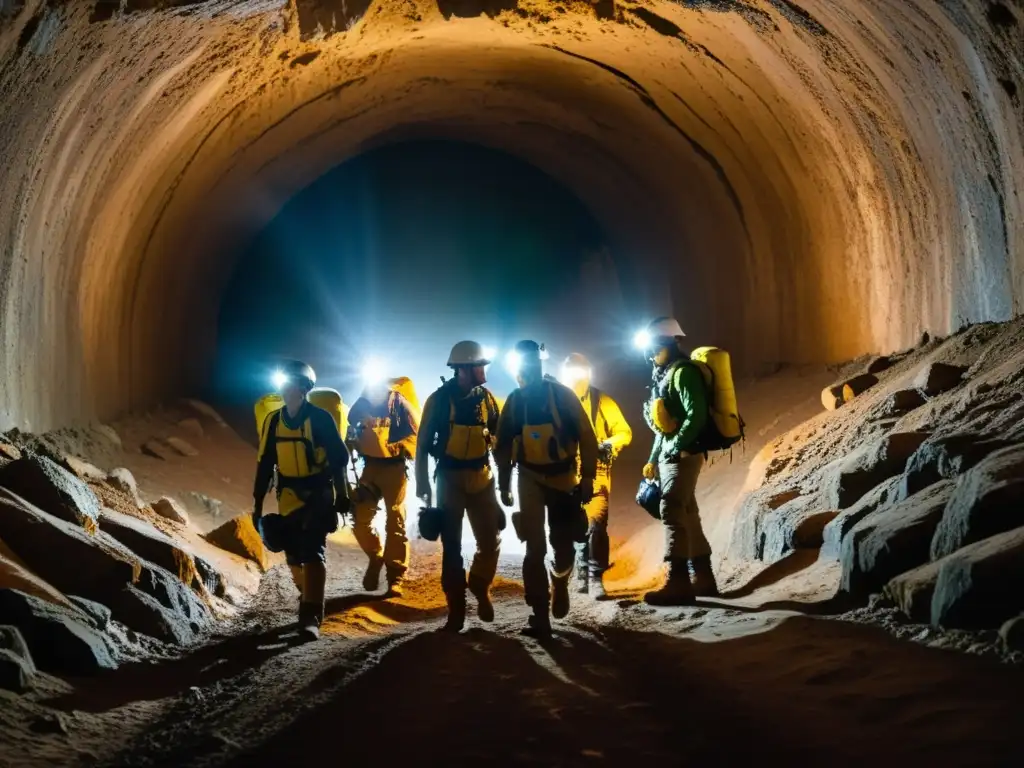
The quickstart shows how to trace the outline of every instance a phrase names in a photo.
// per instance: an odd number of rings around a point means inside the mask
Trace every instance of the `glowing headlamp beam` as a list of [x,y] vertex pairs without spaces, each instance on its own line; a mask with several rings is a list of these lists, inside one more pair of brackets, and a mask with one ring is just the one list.
[[386,376],[384,363],[376,359],[369,359],[363,363],[362,370],[362,378],[366,384],[377,384],[383,381]]
[[649,349],[653,342],[653,338],[648,330],[644,329],[637,332],[634,336],[633,343],[636,348],[640,350],[644,350]]
[[563,383],[570,384],[585,380],[589,380],[592,374],[591,369],[587,367],[575,366],[567,366],[562,368],[562,379]]
[[283,388],[288,381],[288,378],[282,371],[278,370],[272,374],[271,379],[272,385],[275,390],[279,390]]

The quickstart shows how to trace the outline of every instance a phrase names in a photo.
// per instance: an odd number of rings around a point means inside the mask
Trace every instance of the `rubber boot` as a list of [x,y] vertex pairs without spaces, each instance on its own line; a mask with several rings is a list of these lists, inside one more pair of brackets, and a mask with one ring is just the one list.
[[643,600],[650,605],[661,606],[686,606],[695,604],[693,588],[690,582],[687,564],[686,560],[670,560],[668,577],[661,589],[646,593]]
[[710,555],[690,559],[689,564],[689,576],[695,597],[715,597],[719,596],[716,579],[711,564]]
[[363,580],[363,589],[369,592],[376,592],[379,588],[381,572],[384,565],[384,561],[382,557],[374,556],[369,558],[369,562]]
[[468,585],[469,591],[475,596],[477,603],[477,613],[479,618],[486,623],[494,622],[494,610],[489,593],[489,585],[480,580],[470,576]]
[[570,600],[568,583],[572,571],[561,576],[551,573],[552,590],[551,615],[557,619],[562,619],[568,614],[570,607]]
[[304,565],[306,591],[304,597],[304,601],[300,615],[300,635],[308,640],[314,640],[319,637],[321,625],[324,617],[325,604],[326,564],[319,562],[315,562]]

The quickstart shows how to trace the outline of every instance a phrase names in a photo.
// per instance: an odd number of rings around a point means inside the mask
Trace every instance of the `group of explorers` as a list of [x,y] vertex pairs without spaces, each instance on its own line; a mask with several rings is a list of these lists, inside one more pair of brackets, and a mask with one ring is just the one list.
[[[454,372],[424,403],[422,411],[387,382],[369,385],[349,410],[345,440],[334,417],[308,399],[316,384],[313,368],[295,360],[281,370],[280,397],[284,404],[263,420],[254,490],[253,521],[270,550],[283,551],[300,596],[299,631],[310,640],[318,637],[325,610],[326,540],[338,527],[339,515],[352,521],[355,538],[369,560],[363,581],[366,591],[377,591],[384,570],[388,598],[401,596],[410,553],[404,522],[409,461],[413,462],[417,493],[424,505],[418,523],[422,536],[443,542],[441,584],[449,611],[442,631],[460,632],[466,623],[467,591],[475,598],[478,617],[486,623],[495,619],[489,591],[497,570],[501,532],[506,528],[505,508],[513,507],[513,468],[517,469],[518,510],[510,515],[516,536],[526,544],[522,575],[526,602],[533,612],[523,633],[543,641],[552,636],[551,618],[565,618],[570,608],[570,579],[576,566],[576,592],[606,599],[603,576],[609,565],[608,515],[613,461],[632,440],[632,432],[613,398],[592,386],[590,365],[580,353],[564,361],[562,383],[544,372],[545,348],[531,340],[515,345],[518,386],[501,406],[485,384],[489,358],[481,344],[465,340],[453,346],[446,365]],[[715,373],[684,348],[684,334],[676,319],[659,318],[644,333],[645,355],[652,365],[651,394],[644,406],[644,418],[656,436],[636,501],[664,523],[668,572],[664,585],[643,597],[651,605],[690,605],[697,596],[716,596],[717,587],[694,490],[709,449],[722,447],[706,436],[723,432],[714,428]],[[462,552],[463,524],[467,517],[477,546],[467,576]],[[273,483],[276,487],[279,514],[263,515],[263,502]],[[383,545],[372,524],[382,500],[387,511]],[[357,484],[349,486],[348,467],[353,454],[363,461]]]

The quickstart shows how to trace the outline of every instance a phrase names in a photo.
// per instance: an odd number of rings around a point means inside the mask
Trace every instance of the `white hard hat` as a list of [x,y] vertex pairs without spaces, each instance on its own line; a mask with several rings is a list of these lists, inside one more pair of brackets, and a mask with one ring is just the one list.
[[686,335],[676,319],[669,317],[662,317],[655,320],[648,326],[647,331],[651,338],[683,337]]
[[478,342],[468,341],[461,341],[454,345],[450,353],[447,364],[449,367],[468,366],[475,366],[488,365],[491,361],[484,349]]

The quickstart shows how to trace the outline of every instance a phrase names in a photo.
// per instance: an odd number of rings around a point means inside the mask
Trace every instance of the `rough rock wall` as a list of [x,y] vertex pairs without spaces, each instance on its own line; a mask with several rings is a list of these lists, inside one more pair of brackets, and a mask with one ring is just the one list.
[[694,0],[590,3],[531,0],[325,0],[210,2],[3,0],[0,15],[0,424],[38,430],[151,403],[201,381],[211,352],[218,297],[239,247],[293,194],[327,169],[373,145],[415,137],[464,139],[515,152],[569,185],[605,224],[634,310],[675,311],[698,338],[729,345],[740,362],[831,361],[908,345],[925,330],[944,333],[968,321],[1006,318],[1019,311],[1024,291],[1024,107],[1024,3],[1020,0],[798,0]]

